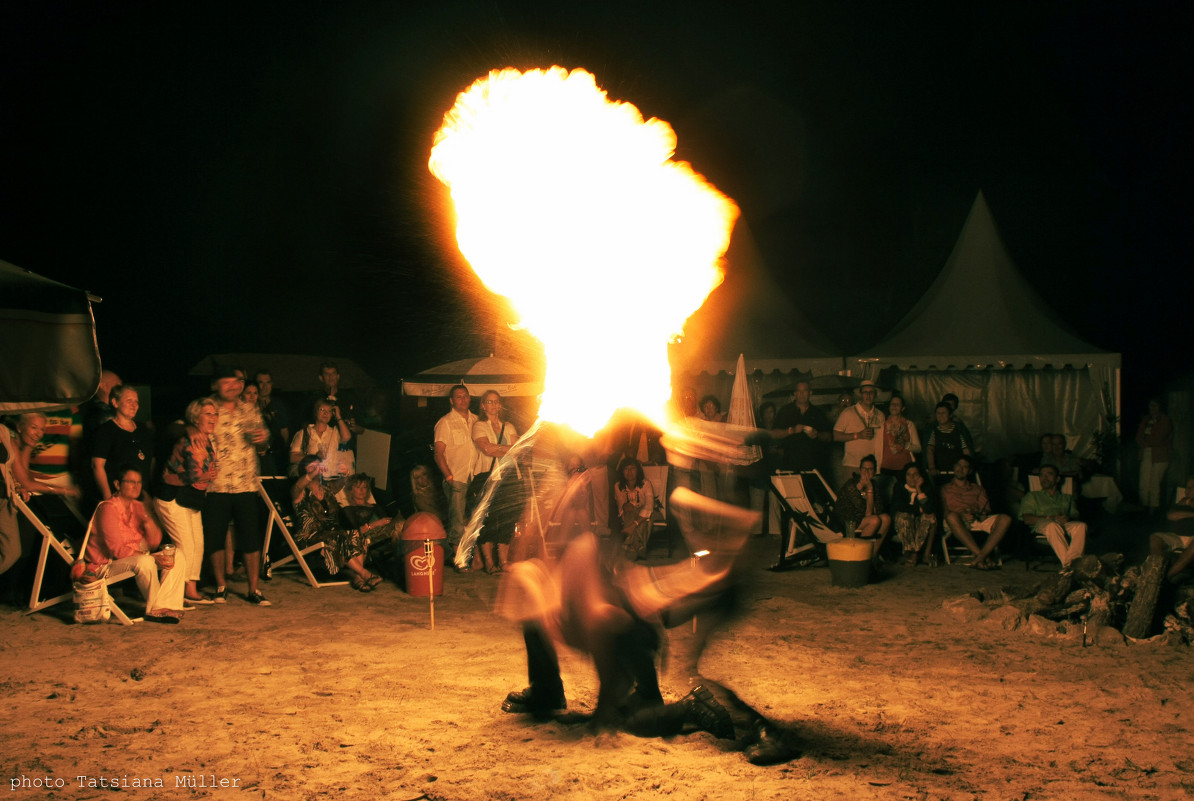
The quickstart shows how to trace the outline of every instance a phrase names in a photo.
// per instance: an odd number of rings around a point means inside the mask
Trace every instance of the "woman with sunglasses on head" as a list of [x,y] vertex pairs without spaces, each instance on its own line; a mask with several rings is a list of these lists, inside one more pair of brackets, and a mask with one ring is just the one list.
[[[520,483],[516,472],[503,475],[502,484],[495,489],[478,541],[482,567],[490,574],[499,573],[509,560],[509,548],[522,504],[517,500],[520,494],[516,485]],[[478,485],[477,494],[498,462],[507,455],[520,436],[513,424],[502,419],[502,397],[496,390],[488,390],[482,395],[480,419],[473,425],[472,434],[477,453],[474,465],[473,483]],[[470,495],[475,494],[470,484]]]

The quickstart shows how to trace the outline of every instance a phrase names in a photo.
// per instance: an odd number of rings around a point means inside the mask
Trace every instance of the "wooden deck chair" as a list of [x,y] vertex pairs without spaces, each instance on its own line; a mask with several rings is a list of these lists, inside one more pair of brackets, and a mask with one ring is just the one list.
[[[283,567],[297,565],[313,588],[349,585],[348,580],[319,581],[308,564],[306,558],[309,554],[321,552],[323,545],[321,541],[302,547],[298,546],[293,536],[291,529],[293,522],[288,494],[289,490],[289,480],[284,477],[261,477],[258,482],[258,493],[266,505],[267,519],[263,549],[263,572],[267,581],[271,579],[274,570]],[[269,555],[271,536],[275,528],[280,532],[292,553],[276,561],[271,561]],[[271,494],[265,487],[268,481],[274,489],[280,488],[286,496],[285,502]]]
[[843,535],[828,526],[830,510],[837,497],[817,470],[799,473],[780,471],[771,477],[770,495],[780,510],[780,554],[776,569],[803,564],[809,564],[823,557],[824,544],[841,539]]
[[[1170,555],[1175,557],[1194,544],[1194,536],[1188,536],[1180,535],[1171,531],[1154,532],[1153,537],[1158,537],[1162,539],[1170,549]],[[1187,495],[1185,487],[1177,487],[1175,495],[1175,504],[1180,503]]]
[[[1048,558],[1040,561],[1055,561],[1056,555],[1044,534],[1037,533],[1029,528],[1024,540],[1024,546],[1023,555],[1026,571],[1031,569],[1035,553],[1047,554]],[[1077,502],[1078,498],[1076,481],[1073,476],[1067,476],[1062,480],[1060,492],[1071,495]],[[1040,491],[1041,487],[1039,475],[1029,474],[1028,479],[1030,491]]]
[[[53,531],[21,497],[14,491],[11,501],[17,510],[40,534],[41,541],[28,608],[26,614],[41,611],[66,600],[71,600],[73,595],[70,591],[44,600],[41,596],[51,552],[64,561],[68,569],[72,566],[76,558],[76,551],[69,538]],[[89,528],[75,505],[64,503],[81,525]]]
[[[130,625],[134,623],[143,621],[142,617],[130,618],[109,595],[108,606],[112,616],[116,618],[122,625]],[[115,584],[127,579],[135,579],[135,573],[131,570],[127,570],[118,574],[109,574],[104,579],[106,587],[105,591]],[[79,550],[80,558],[85,554],[88,542],[93,532],[98,512],[98,507],[88,524]],[[56,602],[64,598],[71,598],[74,593],[68,593],[53,601]],[[25,614],[32,613],[32,609]]]
[[[943,558],[946,565],[952,565],[952,557],[968,557],[974,555],[967,546],[958,539],[950,530],[945,518],[946,514],[942,511],[939,516],[940,540]],[[981,475],[976,471],[971,474],[978,485],[983,486]],[[994,557],[998,564],[1002,565],[1002,557],[998,554],[998,547],[995,552]],[[938,486],[936,490],[940,493],[942,487]],[[1005,537],[1004,543],[1009,542]]]
[[652,514],[650,527],[644,552],[649,551],[651,543],[657,534],[661,533],[666,537],[667,553],[668,557],[672,556],[674,548],[674,539],[672,529],[668,522],[667,515],[669,467],[665,465],[642,465],[644,476],[652,485],[655,496],[655,508]]
[[[49,551],[53,550],[71,567],[76,560],[74,549],[68,540],[58,538],[17,495],[12,499],[18,508],[42,534],[43,540],[29,606],[25,613],[27,615],[44,610],[64,601],[73,601],[73,592],[69,591],[51,598],[44,599],[40,598]],[[111,613],[123,624],[128,626],[142,618],[131,618],[112,601],[109,606]],[[78,549],[79,559],[84,554],[95,524],[95,514],[87,524],[83,539]],[[107,576],[105,580],[108,587],[126,579],[134,578],[135,574],[130,569],[119,574]]]

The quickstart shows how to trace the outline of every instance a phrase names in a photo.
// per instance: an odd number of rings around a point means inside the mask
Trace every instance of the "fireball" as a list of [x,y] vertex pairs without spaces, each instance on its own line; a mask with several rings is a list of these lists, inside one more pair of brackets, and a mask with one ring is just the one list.
[[520,318],[517,323],[543,342],[546,364],[540,417],[591,436],[620,407],[634,408],[660,422],[671,388],[666,344],[681,334],[685,322],[723,278],[722,262],[738,212],[736,205],[684,162],[673,161],[677,139],[672,127],[660,119],[645,119],[634,105],[609,99],[591,73],[555,67],[545,70],[495,70],[460,94],[435,137],[429,164],[432,173],[449,188],[457,219],[456,236],[462,254],[489,289],[508,298]]

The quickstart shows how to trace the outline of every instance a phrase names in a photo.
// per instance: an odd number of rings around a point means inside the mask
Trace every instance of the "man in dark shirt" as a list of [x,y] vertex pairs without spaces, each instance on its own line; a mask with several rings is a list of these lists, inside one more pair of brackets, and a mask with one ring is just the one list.
[[825,470],[828,450],[828,443],[832,441],[832,426],[823,410],[811,404],[811,386],[806,380],[796,384],[793,402],[784,406],[776,413],[772,434],[778,438],[782,454],[780,462],[781,469],[794,471]]
[[319,378],[320,389],[311,396],[311,408],[313,409],[315,400],[325,399],[333,403],[333,424],[343,418],[354,438],[363,432],[364,428],[357,423],[356,397],[352,391],[339,388],[340,376],[337,366],[332,363],[326,362],[321,364]]
[[273,395],[272,375],[268,369],[261,368],[256,372],[255,377],[259,392],[258,404],[263,420],[270,432],[269,449],[262,457],[262,474],[267,476],[284,474],[288,463],[291,437],[289,413],[285,405]]

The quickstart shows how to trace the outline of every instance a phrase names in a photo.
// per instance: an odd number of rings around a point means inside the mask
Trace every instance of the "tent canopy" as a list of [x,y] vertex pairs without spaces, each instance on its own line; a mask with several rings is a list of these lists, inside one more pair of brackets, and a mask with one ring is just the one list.
[[536,396],[543,392],[543,380],[522,364],[490,355],[451,362],[422,371],[411,378],[402,380],[402,390],[405,395],[423,397],[445,397],[453,385],[464,384],[473,397],[494,389],[504,397],[511,396],[519,397]]
[[369,389],[376,383],[356,362],[347,359],[308,354],[230,353],[207,355],[189,370],[189,374],[194,376],[213,375],[219,366],[233,366],[243,368],[250,379],[260,369],[268,369],[273,380],[275,390],[287,392],[315,391],[319,385],[320,365],[324,363],[335,364],[341,378],[340,386],[346,389]]
[[1120,416],[1119,385],[1120,354],[1097,349],[1071,332],[1023,277],[1007,253],[985,199],[980,190],[948,261],[925,295],[884,340],[849,361],[859,377],[885,381],[901,390],[915,419],[926,419],[944,392],[957,393],[961,402],[958,413],[974,434],[979,449],[991,454],[1006,454],[1033,449],[1041,432],[1065,433],[1073,450],[1082,453],[1111,416]]
[[0,260],[0,344],[0,412],[21,412],[79,404],[91,398],[99,386],[101,368],[90,299],[85,292],[37,275]]
[[1073,334],[1024,278],[1007,253],[984,196],[980,190],[948,261],[928,291],[884,340],[849,361],[910,369],[960,369],[968,367],[1083,366],[1120,367],[1120,355],[1098,349]]
[[801,373],[832,374],[844,369],[843,354],[827,339],[806,324],[800,311],[773,279],[762,262],[748,226],[740,219],[735,229],[731,246],[726,255],[725,280],[686,322],[682,339],[669,350],[674,372],[693,374],[734,373],[740,353],[744,355],[749,370],[767,373],[797,371]]

